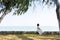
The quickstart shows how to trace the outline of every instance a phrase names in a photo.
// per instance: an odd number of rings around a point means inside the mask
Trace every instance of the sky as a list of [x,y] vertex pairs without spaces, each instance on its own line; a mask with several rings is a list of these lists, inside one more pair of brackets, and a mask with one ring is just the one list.
[[11,12],[7,15],[5,17],[0,24],[0,31],[36,31],[37,29],[37,23],[41,24],[40,25],[39,27],[40,27],[42,31],[59,31],[58,21],[55,10],[56,10],[56,6],[53,6],[53,4],[50,6],[43,4],[44,5],[38,4],[40,3],[35,1],[34,4],[35,2],[35,7],[32,1],[32,7],[31,5],[26,13],[19,16],[15,15],[12,15],[15,9],[11,10],[13,11]]

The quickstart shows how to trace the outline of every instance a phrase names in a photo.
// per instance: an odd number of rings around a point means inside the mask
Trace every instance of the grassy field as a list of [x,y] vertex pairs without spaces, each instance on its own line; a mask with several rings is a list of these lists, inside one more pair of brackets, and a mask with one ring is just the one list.
[[45,36],[47,35],[43,36],[38,34],[13,34],[1,35],[0,33],[0,40],[60,40],[60,36],[56,35],[49,35]]

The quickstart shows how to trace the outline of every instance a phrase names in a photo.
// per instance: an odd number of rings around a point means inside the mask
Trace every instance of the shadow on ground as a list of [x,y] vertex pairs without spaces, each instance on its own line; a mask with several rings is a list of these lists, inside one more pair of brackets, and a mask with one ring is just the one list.
[[32,39],[27,37],[27,36],[24,35],[20,36],[22,35],[17,35],[17,37],[22,39],[23,40],[34,40]]

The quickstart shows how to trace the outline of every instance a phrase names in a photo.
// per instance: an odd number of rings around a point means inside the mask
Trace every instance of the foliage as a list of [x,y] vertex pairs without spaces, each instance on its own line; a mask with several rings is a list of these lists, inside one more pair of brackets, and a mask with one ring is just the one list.
[[7,12],[7,10],[10,11],[14,8],[15,8],[19,9],[17,11],[17,14],[16,12],[14,13],[19,15],[20,14],[24,13],[28,10],[29,4],[29,0],[1,0],[3,1],[0,0],[0,4],[6,6],[4,7],[6,8],[2,9],[2,11],[0,10],[1,13],[3,11],[3,13],[5,9]]
[[[28,2],[36,1],[34,0],[0,0],[0,4],[5,6],[5,8],[1,10],[0,11],[1,13],[3,10],[3,13],[5,9],[7,11],[8,9],[9,13],[13,8],[16,8],[19,9],[14,12],[14,15],[18,14],[16,15],[21,15],[21,14],[26,12],[28,10],[30,3]],[[57,0],[46,0],[48,1],[44,0],[42,2],[42,3],[46,2],[47,5],[49,2],[49,1],[53,1],[51,2],[50,3],[51,6],[52,2],[54,2],[57,6]],[[41,1],[42,0],[35,0],[37,1]]]
[[46,0],[48,1],[44,0],[41,2],[44,3],[44,1],[47,5],[49,2],[50,6],[53,2],[57,7],[58,3],[58,0]]

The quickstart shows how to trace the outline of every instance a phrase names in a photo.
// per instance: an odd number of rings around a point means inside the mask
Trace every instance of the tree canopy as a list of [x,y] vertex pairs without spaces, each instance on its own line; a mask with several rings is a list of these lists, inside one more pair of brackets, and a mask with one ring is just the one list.
[[5,6],[5,8],[0,11],[0,12],[5,10],[8,11],[6,10],[11,11],[13,7],[14,8],[18,8],[17,13],[14,14],[19,14],[17,15],[24,13],[28,10],[29,2],[29,0],[1,0],[3,1],[0,0],[0,4]]
[[[17,14],[17,15],[21,15],[22,13],[25,13],[28,10],[31,1],[32,2],[32,1],[39,1],[39,0],[0,0],[0,4],[5,6],[5,7],[4,9],[0,10],[1,13],[3,11],[4,12],[5,9],[7,11],[8,10],[8,11],[11,11],[12,10],[12,8],[18,8],[18,10],[17,11],[15,11],[15,13],[14,13],[16,15]],[[50,2],[51,5],[53,1],[57,5],[57,0],[48,0],[46,1],[46,0],[43,0],[42,3],[46,2],[47,5]],[[52,2],[49,1],[52,1]],[[41,1],[41,0],[40,1]],[[2,6],[3,7],[3,6]]]
[[2,10],[1,8],[0,13],[3,12],[1,17],[0,18],[0,23],[1,21],[5,16],[6,15],[10,12],[13,10],[11,9],[17,8],[17,10],[12,14],[16,15],[20,15],[23,14],[28,10],[30,5],[31,5],[31,2],[37,1],[41,2],[42,1],[43,5],[44,3],[47,4],[49,3],[51,5],[53,1],[56,6],[58,5],[58,0],[5,0],[0,0],[0,7],[2,7]]

